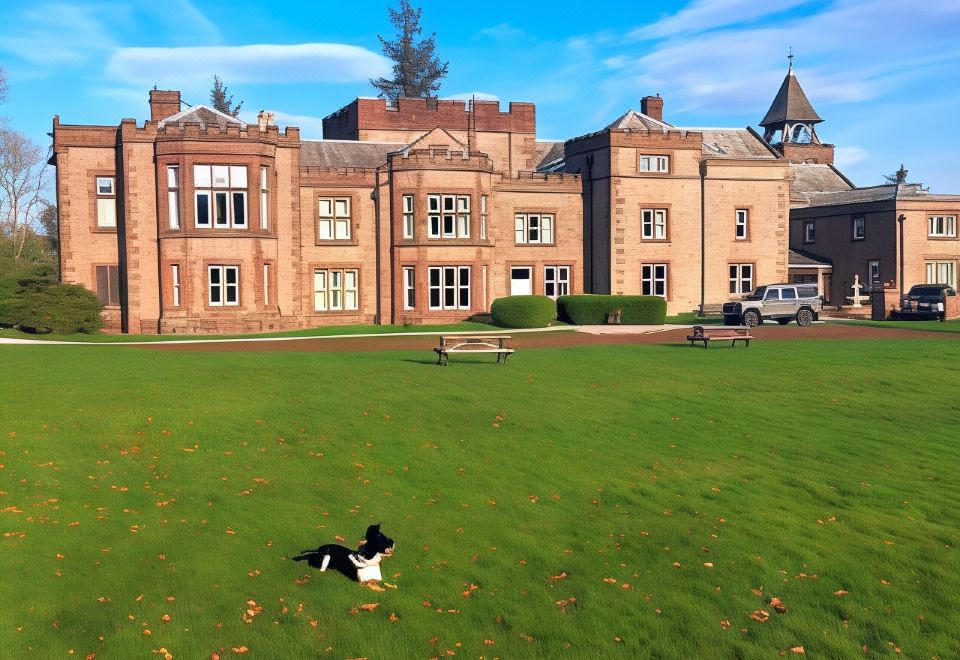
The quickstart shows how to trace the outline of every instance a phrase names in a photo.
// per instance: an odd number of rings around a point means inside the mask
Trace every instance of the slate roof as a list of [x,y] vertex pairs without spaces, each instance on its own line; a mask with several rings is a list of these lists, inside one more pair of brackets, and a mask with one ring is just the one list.
[[782,83],[780,88],[763,120],[759,124],[763,127],[780,125],[786,122],[800,121],[808,123],[818,123],[823,121],[812,107],[795,76],[791,67]]
[[302,140],[300,151],[300,167],[340,168],[352,168],[373,169],[386,163],[388,153],[399,151],[408,145],[400,143],[390,143],[368,142],[345,140]]
[[607,129],[621,129],[644,130],[667,130],[674,127],[669,124],[655,119],[637,111],[630,109],[604,128]]
[[564,141],[536,141],[535,164],[534,170],[543,172],[558,171],[562,168],[565,156]]
[[187,123],[200,123],[201,129],[205,129],[209,126],[218,125],[222,129],[229,125],[235,125],[242,129],[246,127],[246,123],[237,118],[204,105],[196,105],[179,112],[158,122],[160,127],[175,123],[180,127]]
[[798,250],[790,249],[788,252],[788,266],[795,267],[828,267],[832,266],[832,262],[828,259],[803,250]]
[[695,131],[702,133],[703,146],[702,153],[704,157],[718,159],[726,158],[741,159],[776,159],[777,157],[763,142],[747,129],[723,128],[710,128],[706,129],[690,128],[680,128],[679,130]]

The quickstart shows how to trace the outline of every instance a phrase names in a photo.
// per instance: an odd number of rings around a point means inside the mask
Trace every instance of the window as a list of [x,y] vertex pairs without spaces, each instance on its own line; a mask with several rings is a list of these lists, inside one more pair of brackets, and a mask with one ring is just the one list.
[[402,195],[402,235],[404,239],[414,239],[414,226],[415,222],[414,213],[414,195]]
[[880,260],[870,260],[868,263],[868,279],[867,284],[872,287],[879,284],[881,280],[880,271]]
[[667,264],[643,264],[641,274],[642,280],[641,295],[667,297]]
[[515,240],[517,244],[554,244],[553,230],[554,226],[554,216],[550,215],[531,213],[524,213],[515,215]]
[[458,266],[445,266],[441,267],[429,267],[428,272],[429,296],[429,306],[430,310],[449,309],[470,309],[470,267]]
[[319,199],[319,213],[318,236],[319,240],[349,240],[351,236],[351,215],[350,210],[351,202],[350,198],[340,198],[324,197]]
[[640,155],[640,172],[654,172],[665,173],[669,171],[669,157],[660,155]]
[[641,212],[642,224],[642,231],[641,238],[645,240],[667,240],[667,213],[665,209],[643,209]]
[[115,229],[117,225],[115,177],[96,177],[96,198],[97,220],[97,227],[107,229]]
[[210,265],[208,269],[208,305],[213,306],[239,306],[239,266]]
[[195,226],[201,228],[227,228],[245,229],[247,225],[247,167],[227,165],[194,165],[195,210]]
[[171,264],[172,306],[176,307],[180,307],[180,270],[178,264]]
[[956,216],[928,216],[928,236],[940,238],[957,238],[956,223]]
[[752,264],[730,264],[729,269],[729,293],[734,294],[745,294],[753,291],[753,278],[754,272]]
[[462,195],[428,195],[428,238],[470,238],[470,197]]
[[102,305],[120,305],[120,297],[119,270],[118,266],[96,266],[96,280],[97,296]]
[[264,262],[263,267],[263,291],[264,305],[269,305],[270,301],[269,290],[270,292],[270,264]]
[[488,195],[482,195],[481,200],[480,232],[480,240],[487,240],[487,211]]
[[797,300],[797,290],[794,288],[785,288],[781,290],[781,300]]
[[268,167],[260,167],[260,186],[261,190],[260,195],[260,226],[263,231],[269,229],[268,201]]
[[957,276],[956,278],[957,265],[957,261],[931,261],[925,263],[926,275],[926,283],[931,284],[946,284],[956,289],[957,287]]
[[570,270],[570,266],[546,266],[544,270],[544,295],[553,298],[564,295],[569,295],[570,291],[569,288]]
[[415,269],[412,267],[403,267],[404,307],[405,310],[411,310],[415,309]]
[[811,243],[815,242],[815,223],[811,222],[805,223],[804,236],[804,243]]
[[736,217],[736,229],[735,234],[736,240],[748,240],[748,209],[737,209],[735,213]]
[[863,240],[865,237],[865,218],[862,216],[855,216],[853,219],[853,231],[852,240]]
[[354,269],[316,269],[314,273],[314,311],[354,311],[358,309],[358,271]]
[[510,268],[510,295],[529,295],[533,294],[533,287],[532,283],[533,275],[533,271],[532,267],[526,266],[516,266]]
[[169,228],[173,230],[180,230],[179,211],[179,166],[167,166],[168,202],[168,210]]

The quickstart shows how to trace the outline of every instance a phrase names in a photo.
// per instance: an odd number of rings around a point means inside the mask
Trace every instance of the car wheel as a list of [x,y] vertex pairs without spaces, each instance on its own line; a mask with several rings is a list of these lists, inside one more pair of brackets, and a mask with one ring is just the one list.
[[788,318],[777,318],[776,320],[778,324],[783,325],[785,325],[789,323],[792,319]]
[[802,309],[797,312],[796,320],[798,325],[802,327],[806,327],[812,324],[813,320],[813,312],[808,309]]
[[762,318],[760,314],[755,310],[749,310],[744,313],[742,318],[743,324],[748,327],[756,327],[762,323]]

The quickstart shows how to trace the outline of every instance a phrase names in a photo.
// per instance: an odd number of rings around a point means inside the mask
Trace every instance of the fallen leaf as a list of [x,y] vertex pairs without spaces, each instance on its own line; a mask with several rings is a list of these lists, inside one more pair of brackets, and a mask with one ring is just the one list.
[[792,653],[797,654],[805,654],[805,652],[804,647],[800,646],[796,646],[789,649]]
[[847,595],[849,593],[846,589],[840,589],[834,592],[833,591],[833,595],[840,597]]
[[366,603],[360,605],[360,609],[366,611],[374,611],[381,604],[377,603]]

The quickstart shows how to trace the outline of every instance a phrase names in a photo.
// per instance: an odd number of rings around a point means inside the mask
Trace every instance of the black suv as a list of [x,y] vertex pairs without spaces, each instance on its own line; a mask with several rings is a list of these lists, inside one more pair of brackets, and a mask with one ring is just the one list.
[[893,312],[892,318],[908,320],[931,319],[945,320],[946,314],[946,298],[956,296],[956,290],[946,284],[923,284],[913,286],[906,295],[901,297],[901,304],[900,309]]

